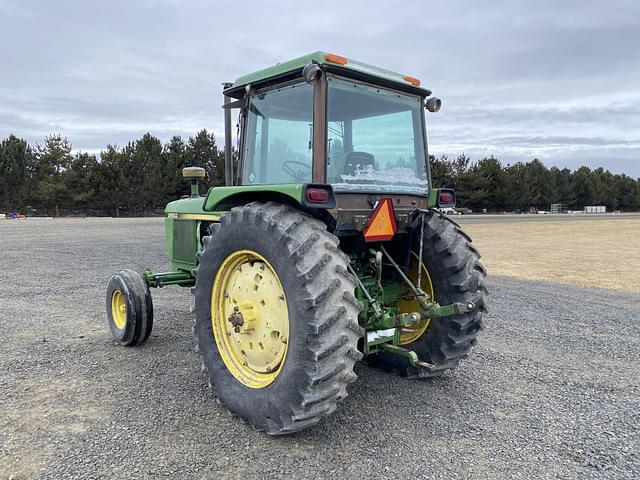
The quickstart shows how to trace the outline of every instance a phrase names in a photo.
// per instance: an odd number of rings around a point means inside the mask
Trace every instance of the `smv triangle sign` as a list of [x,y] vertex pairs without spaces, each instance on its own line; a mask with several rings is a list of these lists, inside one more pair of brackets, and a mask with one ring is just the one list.
[[365,242],[384,241],[390,240],[395,234],[397,229],[394,211],[391,198],[385,198],[379,201],[367,225],[363,231]]

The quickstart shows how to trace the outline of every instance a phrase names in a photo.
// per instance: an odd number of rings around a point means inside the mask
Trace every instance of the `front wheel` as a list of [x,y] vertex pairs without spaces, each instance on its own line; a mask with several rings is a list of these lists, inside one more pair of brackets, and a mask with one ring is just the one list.
[[338,239],[327,231],[323,223],[289,206],[270,202],[265,204],[255,202],[242,207],[237,207],[211,227],[211,236],[203,238],[204,249],[199,256],[199,265],[194,271],[193,307],[195,311],[195,331],[204,367],[222,402],[233,412],[248,420],[254,427],[270,434],[285,434],[301,430],[314,424],[335,410],[337,402],[347,396],[346,386],[357,378],[353,371],[354,362],[362,358],[356,344],[364,332],[357,322],[360,306],[354,296],[355,282],[347,270],[348,259],[338,248]]
[[123,346],[135,346],[143,344],[149,338],[153,324],[153,307],[151,295],[147,283],[137,272],[130,270],[123,270],[111,277],[108,283],[106,295],[106,306],[107,318],[110,330],[115,340]]

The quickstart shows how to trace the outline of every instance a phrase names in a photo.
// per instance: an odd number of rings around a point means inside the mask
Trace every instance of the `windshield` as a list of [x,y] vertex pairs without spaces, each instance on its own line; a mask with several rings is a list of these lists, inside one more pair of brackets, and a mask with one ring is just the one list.
[[420,97],[404,94],[328,76],[328,102],[327,106],[328,134],[327,182],[332,184],[335,191],[369,191],[389,193],[408,193],[426,195],[428,186],[425,157],[425,147],[422,123],[423,119],[422,102]]
[[243,184],[259,184],[303,183],[311,181],[312,171],[312,143],[313,87],[303,82],[262,93],[251,97],[246,124],[246,138],[244,150]]

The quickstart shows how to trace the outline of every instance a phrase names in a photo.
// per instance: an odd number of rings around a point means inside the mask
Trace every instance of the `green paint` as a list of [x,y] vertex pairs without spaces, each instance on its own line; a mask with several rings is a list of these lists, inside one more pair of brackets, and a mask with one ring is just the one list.
[[257,71],[240,77],[234,81],[233,88],[243,86],[273,77],[276,77],[302,68],[309,63],[325,63],[324,56],[324,52],[318,51],[269,67]]
[[221,204],[238,202],[238,204],[245,204],[251,201],[259,199],[263,199],[267,201],[274,198],[274,194],[282,195],[289,198],[299,205],[302,200],[302,194],[303,184],[275,184],[271,185],[256,185],[234,186],[215,187],[209,190],[204,206],[204,212],[214,212]]
[[165,209],[165,213],[189,213],[200,214],[211,213],[209,212],[205,212],[203,208],[204,204],[205,197],[201,197],[197,198],[186,198],[174,201],[168,203]]
[[381,350],[398,355],[408,359],[411,365],[415,367],[419,362],[419,360],[416,353],[412,351],[403,348],[397,345],[389,344],[391,343],[387,343],[381,346]]
[[[198,264],[195,257],[199,243],[196,234],[199,221],[191,220],[179,220],[168,217],[165,220],[165,234],[167,246],[167,252],[173,271],[184,270],[189,271]],[[192,232],[191,238],[186,238],[184,243],[180,243],[183,239],[186,231]]]
[[[328,52],[318,51],[285,62],[274,65],[240,77],[234,82],[232,88],[236,88],[263,81],[272,78],[276,78],[303,68],[306,64],[314,63],[330,65],[337,65],[325,60],[325,56]],[[342,68],[374,76],[406,86],[411,84],[402,78],[407,75],[386,69],[367,64],[353,59],[348,59],[347,65],[338,65]],[[426,97],[431,93],[428,89],[420,88]]]
[[[220,217],[212,212],[208,212],[203,209],[205,197],[186,198],[170,202],[166,207],[165,232],[168,257],[171,262],[171,266],[174,271],[184,270],[189,272],[197,263],[195,256],[200,247],[198,235],[199,225],[206,217],[210,217],[212,221],[217,221]],[[193,219],[180,219],[184,215],[197,215],[205,218]]]
[[191,273],[186,271],[180,271],[156,273],[148,268],[144,270],[143,276],[149,287],[163,287],[163,286],[176,284],[181,286],[188,287],[195,285],[195,280]]
[[173,238],[173,249],[171,259],[175,261],[186,262],[195,262],[195,256],[198,246],[197,221],[191,220],[174,220],[172,232]]
[[437,188],[431,188],[429,192],[429,194],[427,202],[427,208],[436,208],[437,204],[437,197],[438,193]]

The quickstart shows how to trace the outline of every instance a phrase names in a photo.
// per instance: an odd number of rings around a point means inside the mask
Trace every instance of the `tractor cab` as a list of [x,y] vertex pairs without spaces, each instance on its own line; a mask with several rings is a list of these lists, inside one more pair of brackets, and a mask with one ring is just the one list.
[[[360,230],[365,226],[357,217],[369,214],[376,201],[383,196],[393,198],[395,207],[402,220],[409,220],[403,213],[427,207],[430,185],[424,110],[438,111],[441,103],[429,90],[421,87],[418,79],[324,52],[315,53],[239,78],[224,89],[227,129],[227,185],[257,186],[307,184],[327,185],[335,204],[331,211],[339,226]],[[238,140],[238,163],[236,171],[231,173],[231,109],[239,109],[238,122],[241,133]],[[302,199],[310,207],[314,207],[312,199]],[[216,207],[209,202],[207,208]]]

